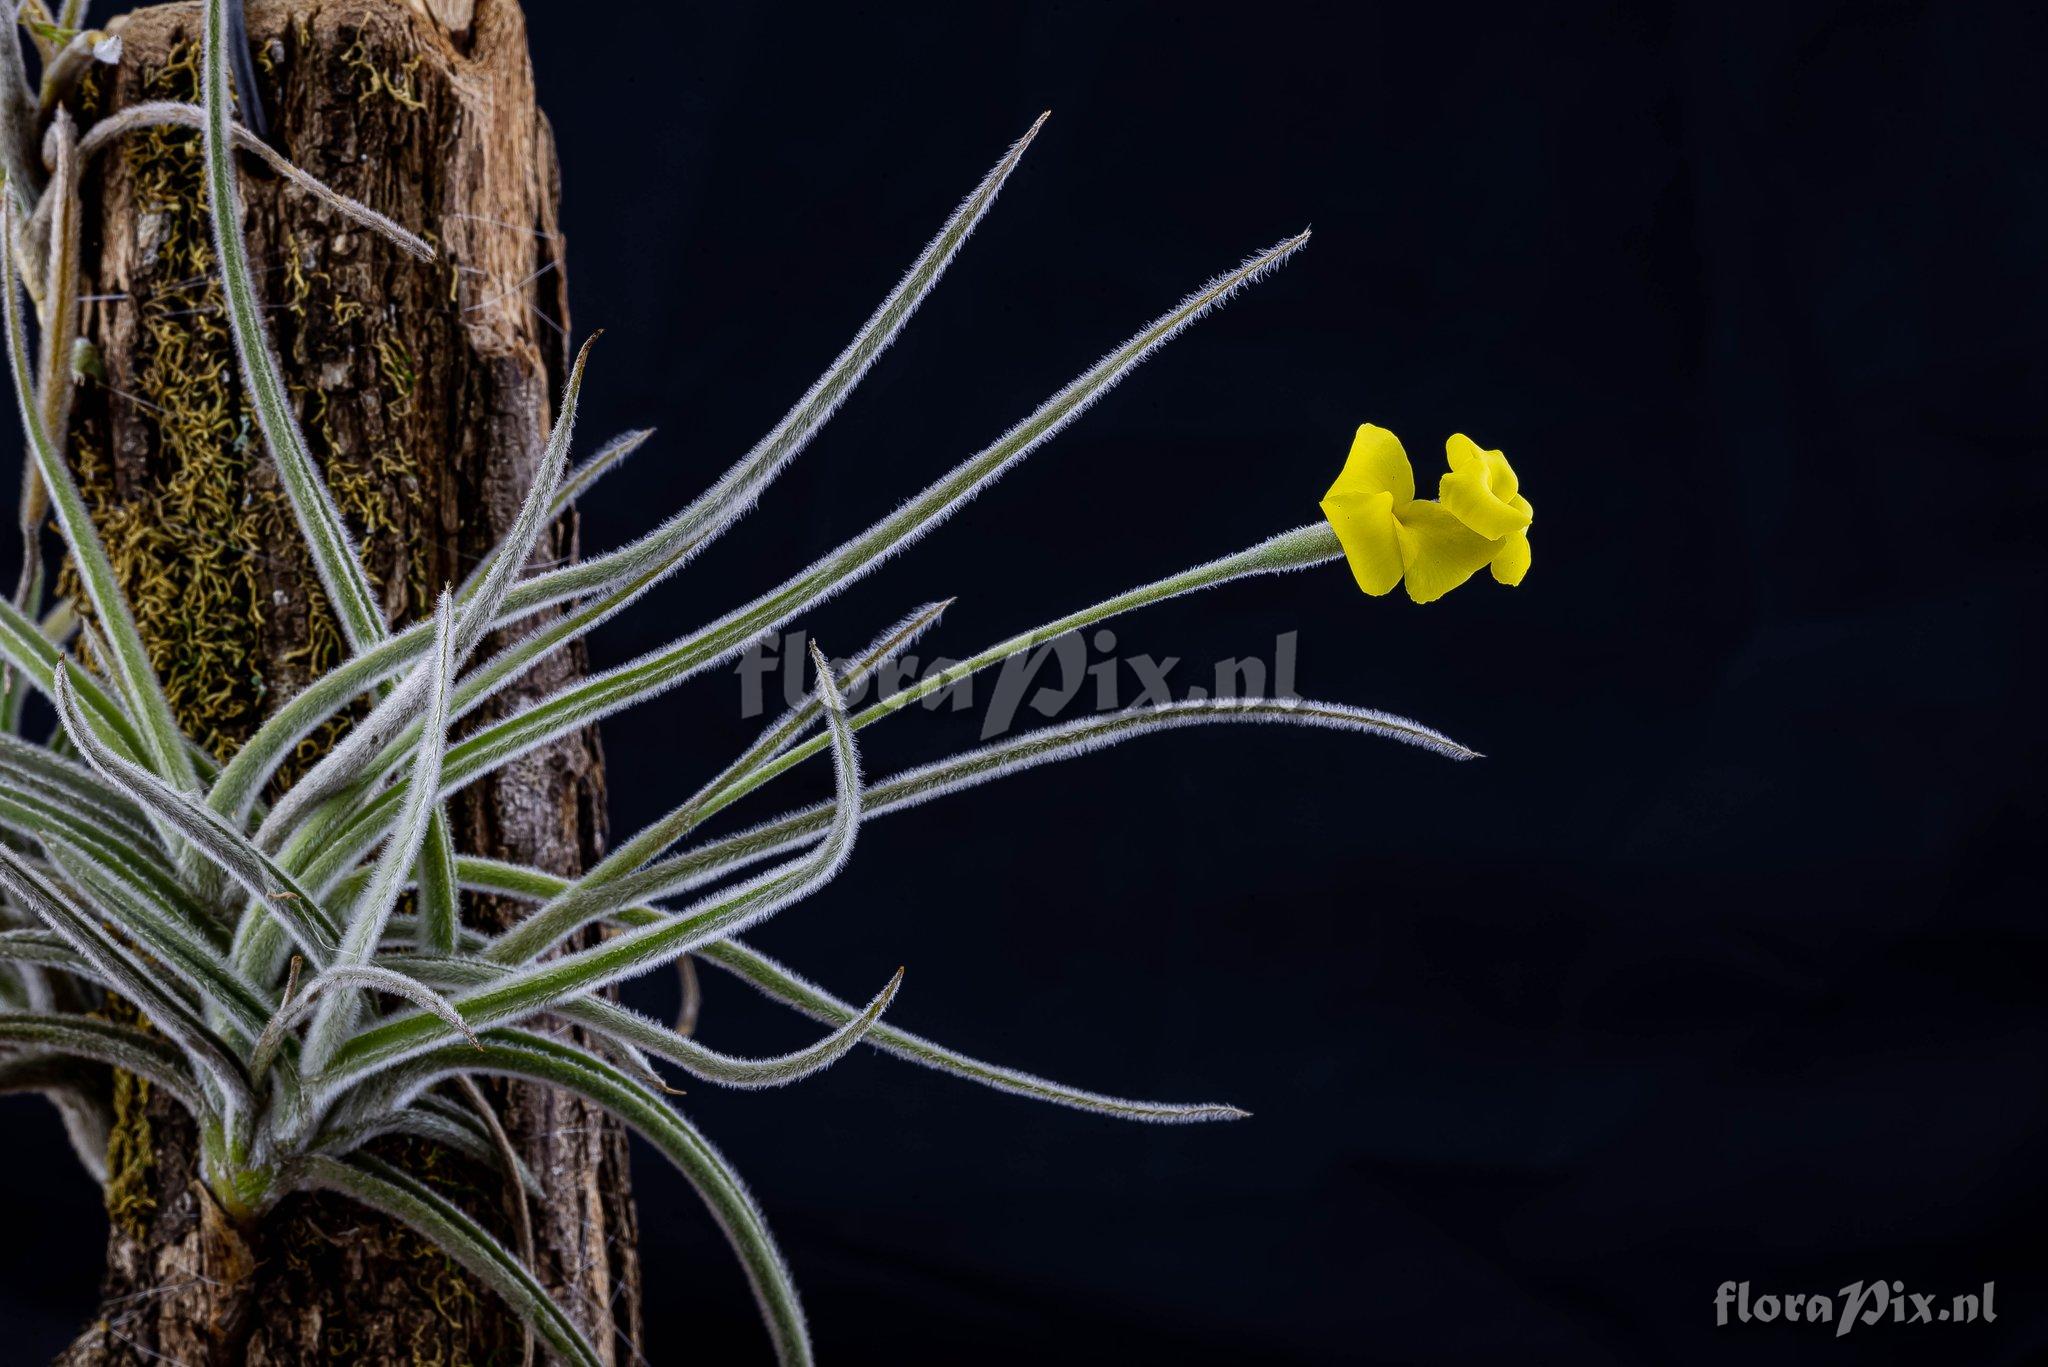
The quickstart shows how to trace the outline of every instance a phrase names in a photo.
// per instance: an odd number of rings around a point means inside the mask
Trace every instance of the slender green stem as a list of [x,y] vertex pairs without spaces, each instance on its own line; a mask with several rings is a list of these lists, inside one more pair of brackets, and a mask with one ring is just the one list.
[[[1250,576],[1301,569],[1341,557],[1342,551],[1329,524],[1315,523],[1285,533],[1242,551],[1149,583],[1007,639],[864,708],[852,716],[851,725],[858,730],[952,686],[979,671],[1071,632],[1164,600]],[[824,738],[815,738],[789,749],[734,780],[702,805],[700,821],[825,749]]]

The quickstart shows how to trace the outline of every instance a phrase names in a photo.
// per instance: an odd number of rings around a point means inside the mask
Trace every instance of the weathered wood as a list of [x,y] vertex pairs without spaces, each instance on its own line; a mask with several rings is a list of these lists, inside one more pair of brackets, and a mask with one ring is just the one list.
[[[536,108],[523,18],[514,0],[256,0],[247,16],[276,144],[307,170],[436,241],[442,260],[417,264],[258,170],[246,174],[246,229],[260,287],[310,443],[357,534],[389,618],[411,621],[510,524],[541,452],[564,368],[567,319],[553,142]],[[132,136],[101,156],[86,180],[85,334],[100,350],[106,377],[79,388],[72,428],[77,467],[182,722],[223,755],[342,649],[238,384],[207,235],[196,133],[167,130]],[[194,1131],[179,1110],[128,1081],[117,1108],[104,1313],[63,1358],[70,1363],[518,1362],[522,1340],[495,1298],[402,1228],[334,1199],[292,1199],[248,1238],[226,1228],[195,1178]],[[610,1352],[638,1342],[638,1276],[624,1137],[614,1123],[579,1101],[516,1086],[495,1091],[508,1129],[549,1192],[534,1208],[541,1276]],[[458,844],[571,873],[599,855],[604,832],[601,754],[588,734],[551,746],[467,793],[453,811]],[[143,100],[197,98],[197,4],[144,8],[117,22],[126,54],[75,96],[81,123]],[[499,1179],[422,1147],[395,1151],[505,1231]],[[582,667],[577,655],[537,673],[497,710],[552,687]],[[539,554],[550,559],[575,553],[573,520]],[[510,909],[470,900],[466,916],[499,923]]]

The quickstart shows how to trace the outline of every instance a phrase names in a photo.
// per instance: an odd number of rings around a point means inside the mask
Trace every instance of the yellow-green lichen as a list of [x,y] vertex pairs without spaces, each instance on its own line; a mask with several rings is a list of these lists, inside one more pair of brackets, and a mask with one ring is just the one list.
[[[232,346],[213,269],[200,146],[192,132],[159,127],[137,133],[123,148],[141,226],[153,247],[150,287],[124,302],[137,311],[141,334],[132,392],[109,397],[136,405],[154,431],[161,465],[150,487],[119,498],[104,456],[87,441],[78,446],[79,479],[176,714],[189,732],[217,756],[230,753],[261,717],[266,689],[255,651],[268,604],[262,601],[259,557],[265,518],[248,486],[255,449],[248,411],[234,382]],[[196,50],[187,46],[145,80],[146,98],[190,100],[198,85]]]
[[67,103],[73,112],[82,119],[89,119],[98,115],[101,111],[104,95],[103,64],[95,62],[88,65],[80,77]]
[[[140,1240],[157,1205],[152,1176],[155,1166],[154,1136],[148,1113],[151,1085],[146,1079],[115,1069],[111,1097],[113,1122],[110,1126],[106,1156],[107,1176],[102,1195],[111,1222],[129,1238]],[[100,1014],[139,1024],[139,1013],[122,1000],[112,999]]]
[[[306,605],[303,633],[276,663],[288,678],[308,678],[339,662],[344,642],[300,547],[289,505],[273,483],[252,478],[263,455],[246,399],[235,380],[233,345],[213,264],[200,138],[192,131],[161,126],[132,136],[123,151],[151,261],[127,306],[137,309],[143,335],[133,369],[134,392],[110,395],[110,402],[135,404],[157,439],[157,470],[146,488],[115,491],[110,466],[89,435],[77,445],[79,479],[179,720],[210,752],[225,758],[251,733],[269,707],[273,681],[263,666],[261,644],[282,557],[292,591]],[[407,618],[421,611],[429,596],[427,562],[414,543],[421,492],[410,455],[395,438],[352,452],[330,424],[325,390],[300,388],[306,430],[343,514],[360,529],[373,582],[380,566],[398,569],[405,581],[396,605]],[[411,358],[381,312],[349,294],[321,263],[319,242],[293,233],[256,273],[275,282],[274,320],[284,324],[299,373],[307,371],[306,322],[353,329],[377,361],[378,400],[395,419],[410,413],[416,385]],[[143,79],[142,98],[191,101],[198,93],[197,47],[183,44]],[[282,776],[287,782],[333,743],[346,717],[305,739]]]
[[356,74],[358,100],[366,102],[381,95],[412,111],[425,110],[425,101],[418,96],[415,76],[423,58],[416,53],[395,71],[385,71],[377,66],[365,40],[360,36],[341,56],[341,61]]

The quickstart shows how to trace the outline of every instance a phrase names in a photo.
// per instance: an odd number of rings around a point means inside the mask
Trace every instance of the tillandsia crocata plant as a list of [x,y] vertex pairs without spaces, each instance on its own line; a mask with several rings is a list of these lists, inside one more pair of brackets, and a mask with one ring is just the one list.
[[[1172,1123],[1238,1119],[1236,1107],[1120,1099],[969,1057],[883,1021],[902,974],[860,1005],[838,998],[744,943],[748,927],[823,890],[847,861],[862,823],[931,798],[1148,733],[1224,721],[1314,725],[1406,742],[1457,759],[1472,753],[1433,729],[1377,711],[1299,699],[1213,699],[1157,704],[1050,726],[876,781],[863,777],[854,734],[1019,652],[1130,610],[1214,585],[1348,559],[1365,591],[1436,598],[1484,565],[1511,584],[1527,570],[1530,510],[1504,457],[1454,436],[1438,502],[1417,500],[1407,456],[1384,429],[1363,427],[1318,521],[1053,619],[852,712],[841,699],[935,625],[944,603],[917,608],[839,665],[812,646],[816,692],[675,807],[573,880],[453,849],[444,804],[451,794],[536,748],[710,670],[866,574],[941,522],[1070,423],[1161,345],[1306,245],[1305,232],[1246,259],[1174,305],[1000,436],[883,519],[764,593],[664,646],[493,720],[479,710],[512,682],[635,602],[731,526],[821,429],[952,261],[1032,142],[1035,124],[968,195],[845,350],[780,423],[701,496],[639,540],[578,564],[530,567],[540,534],[646,435],[609,442],[572,472],[568,457],[589,344],[571,368],[540,466],[508,535],[422,622],[388,623],[298,424],[262,314],[240,225],[235,149],[261,156],[302,190],[414,255],[432,254],[421,238],[309,178],[232,119],[228,0],[205,0],[202,105],[141,104],[78,134],[53,99],[14,111],[0,225],[6,350],[28,450],[22,522],[31,548],[50,514],[81,586],[81,601],[46,604],[42,560],[32,549],[16,599],[0,605],[0,650],[9,682],[0,748],[0,1085],[51,1094],[85,1163],[104,1179],[104,1120],[65,1080],[74,1060],[110,1065],[148,1079],[187,1106],[201,1130],[203,1182],[227,1218],[251,1226],[293,1191],[335,1191],[406,1222],[493,1289],[565,1360],[595,1364],[601,1356],[520,1255],[430,1186],[371,1152],[372,1140],[401,1134],[443,1144],[497,1167],[516,1192],[533,1188],[473,1080],[491,1074],[571,1090],[620,1117],[677,1166],[700,1194],[743,1264],[781,1361],[811,1360],[799,1296],[758,1206],[734,1171],[677,1106],[661,1068],[730,1088],[777,1087],[824,1068],[860,1044],[1003,1091],[1117,1118]],[[243,384],[350,653],[229,754],[211,754],[179,730],[63,449],[76,319],[79,168],[124,132],[165,123],[201,129],[217,266]],[[830,1028],[814,1045],[777,1057],[728,1056],[612,1001],[606,987],[693,955]],[[820,754],[835,772],[834,797],[722,838],[690,842],[708,818]],[[302,739],[358,706],[366,709],[335,746],[287,787],[278,774]],[[531,913],[495,937],[464,925],[464,892],[523,899]],[[52,51],[118,61],[101,36],[51,31]],[[45,697],[57,720],[46,741],[27,740],[26,694]],[[483,643],[550,606],[567,611],[491,652]],[[132,1003],[145,1025],[124,1024],[99,1010],[110,994]],[[39,312],[40,354],[31,351],[22,277]],[[41,134],[34,164],[20,154],[20,118]],[[588,948],[567,943],[597,922],[614,932]]]

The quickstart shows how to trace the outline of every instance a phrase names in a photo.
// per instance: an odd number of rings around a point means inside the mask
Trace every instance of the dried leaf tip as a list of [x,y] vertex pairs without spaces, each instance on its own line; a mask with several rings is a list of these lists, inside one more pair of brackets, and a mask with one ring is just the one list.
[[829,663],[815,639],[808,641],[808,648],[819,679],[819,694],[825,706],[835,713],[844,713],[844,703],[832,673]]

